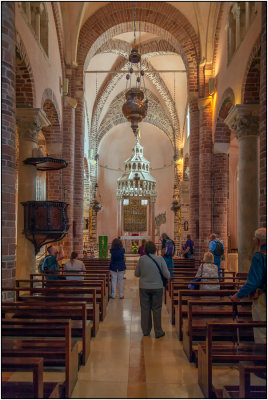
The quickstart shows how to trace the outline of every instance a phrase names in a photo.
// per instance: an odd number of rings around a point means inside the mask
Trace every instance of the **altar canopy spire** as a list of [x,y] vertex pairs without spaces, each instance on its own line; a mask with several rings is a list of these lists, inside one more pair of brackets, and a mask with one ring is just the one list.
[[136,137],[136,142],[134,147],[132,150],[132,156],[125,161],[125,171],[121,177],[117,181],[117,198],[138,197],[151,198],[155,199],[157,194],[156,189],[156,180],[151,176],[150,171],[150,163],[143,155],[143,148],[140,143],[139,138],[139,134]]

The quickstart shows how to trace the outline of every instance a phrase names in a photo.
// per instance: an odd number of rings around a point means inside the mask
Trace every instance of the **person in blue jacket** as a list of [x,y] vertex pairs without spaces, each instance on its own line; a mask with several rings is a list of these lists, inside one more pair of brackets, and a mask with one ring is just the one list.
[[[267,280],[267,243],[266,228],[260,228],[255,231],[254,239],[257,249],[252,258],[251,265],[246,282],[240,290],[229,299],[234,302],[239,302],[243,298],[250,296],[253,300],[252,309],[252,317],[254,321],[266,321],[266,302]],[[256,343],[266,343],[266,328],[254,328],[254,338]]]
[[[216,236],[214,233],[210,235],[209,248],[209,252],[211,252],[213,254],[214,258],[214,264],[217,265],[218,269],[219,276],[221,275],[221,271],[220,273],[221,268],[221,264],[222,256],[224,253],[224,247],[222,241],[217,240]],[[219,254],[218,252],[219,250]]]
[[126,268],[125,260],[124,253],[125,255],[125,250],[123,247],[122,242],[120,239],[116,238],[112,241],[111,250],[110,248],[111,258],[110,267],[112,292],[111,294],[111,298],[115,299],[116,295],[116,287],[118,282],[119,291],[119,295],[120,299],[124,299],[123,288],[123,283],[124,275]]

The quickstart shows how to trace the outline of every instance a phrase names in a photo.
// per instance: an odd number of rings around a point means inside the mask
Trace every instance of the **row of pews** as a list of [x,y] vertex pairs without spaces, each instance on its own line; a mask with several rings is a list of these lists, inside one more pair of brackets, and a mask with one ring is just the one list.
[[[247,298],[238,303],[233,304],[229,298],[243,286],[248,274],[230,272],[222,270],[217,285],[219,286],[217,290],[203,290],[201,285],[199,290],[188,289],[188,284],[200,285],[200,282],[192,283],[198,269],[199,263],[193,260],[174,259],[174,277],[170,279],[164,298],[171,322],[175,327],[179,340],[182,341],[183,349],[189,361],[194,362],[198,370],[198,383],[203,393],[206,398],[267,398],[266,386],[257,386],[251,385],[250,374],[255,373],[260,374],[266,373],[266,344],[256,344],[254,340],[253,329],[266,327],[266,322],[253,322],[251,310],[252,301]],[[239,364],[240,386],[225,386],[219,389],[213,385],[213,368],[214,364],[221,365]],[[215,279],[206,279],[206,286],[215,285]]]
[[[91,338],[97,335],[100,322],[104,320],[110,292],[110,283],[109,260],[87,258],[82,260],[86,266],[86,272],[83,272],[83,280],[74,280],[82,273],[65,273],[63,268],[58,275],[71,278],[67,280],[47,280],[45,274],[31,274],[28,280],[16,280],[14,287],[6,287],[1,290],[14,293],[14,302],[2,302],[2,371],[23,372],[32,372],[33,376],[32,382],[16,382],[5,380],[2,374],[2,398],[70,398],[77,381],[79,368],[86,363],[90,353]],[[64,371],[64,381],[58,382],[44,382],[44,371]]]

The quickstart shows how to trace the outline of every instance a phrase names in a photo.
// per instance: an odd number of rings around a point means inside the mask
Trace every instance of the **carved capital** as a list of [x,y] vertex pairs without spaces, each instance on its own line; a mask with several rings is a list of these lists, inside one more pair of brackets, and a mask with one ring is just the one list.
[[231,108],[229,113],[227,117],[224,122],[231,130],[235,131],[236,136],[238,140],[246,136],[255,136],[259,135],[259,105],[255,104],[251,104],[245,105],[237,104]]
[[68,96],[64,96],[64,106],[69,106],[75,109],[77,106],[77,100],[74,98]]
[[38,139],[38,134],[40,130],[44,127],[51,125],[50,121],[48,119],[44,110],[37,108],[16,108],[16,122],[18,126],[19,133],[19,137],[23,139],[28,141],[32,141],[37,143]]
[[211,106],[212,102],[212,100],[211,96],[204,98],[200,98],[198,101],[198,106],[199,110],[202,110],[210,106]]

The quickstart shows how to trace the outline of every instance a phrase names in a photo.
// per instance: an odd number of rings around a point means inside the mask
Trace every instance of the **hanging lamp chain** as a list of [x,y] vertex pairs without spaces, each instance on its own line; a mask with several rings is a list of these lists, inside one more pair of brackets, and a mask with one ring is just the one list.
[[136,1],[134,1],[134,46],[136,43]]

